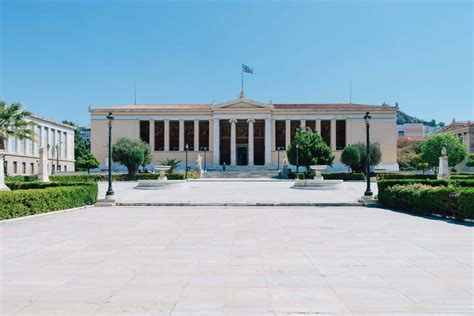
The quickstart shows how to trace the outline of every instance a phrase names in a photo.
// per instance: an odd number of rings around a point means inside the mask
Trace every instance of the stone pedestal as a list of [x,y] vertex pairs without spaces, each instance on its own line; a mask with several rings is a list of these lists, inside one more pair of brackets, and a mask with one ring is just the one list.
[[4,155],[3,151],[0,151],[0,191],[6,191],[10,190],[5,184],[4,164]]
[[447,156],[443,156],[439,157],[439,163],[437,179],[443,179],[448,177],[449,175],[449,171],[448,160]]
[[48,153],[46,148],[44,147],[43,147],[39,149],[39,165],[38,180],[44,182],[49,182]]
[[281,176],[283,179],[287,179],[288,177],[288,169],[289,171],[288,165],[283,165],[282,167]]

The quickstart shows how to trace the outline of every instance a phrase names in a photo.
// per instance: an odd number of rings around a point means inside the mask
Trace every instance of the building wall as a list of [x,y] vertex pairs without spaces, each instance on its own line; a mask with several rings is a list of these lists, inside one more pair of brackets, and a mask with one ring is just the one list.
[[[75,162],[74,159],[74,130],[72,127],[33,115],[25,120],[34,122],[35,136],[34,141],[22,140],[12,137],[6,138],[6,151],[4,159],[6,164],[6,174],[9,175],[37,174],[39,169],[39,148],[49,146],[48,154],[49,164],[48,169],[52,170],[53,164],[56,171],[59,164],[61,172],[65,171],[74,171]],[[55,151],[55,145],[58,145],[58,152]],[[48,130],[48,138],[46,138],[46,130]],[[52,131],[54,131],[54,138]]]
[[[381,167],[390,170],[399,170],[396,161],[396,113],[372,113],[370,141],[381,145],[382,159]],[[351,111],[336,114],[312,112],[308,113],[279,113],[266,113],[274,120],[288,119],[299,120],[330,119],[334,121],[338,119],[346,119],[346,145],[353,144],[360,142],[365,143],[366,137],[366,127],[363,118],[364,113]],[[159,120],[170,119],[170,114],[147,114],[136,112],[132,120],[130,112],[126,115],[114,114],[112,140],[113,144],[120,136],[139,140],[139,121],[150,119]],[[100,160],[103,169],[107,164],[108,129],[104,114],[93,113],[91,121],[91,152]],[[163,159],[172,158],[185,162],[185,151],[153,151],[152,165],[158,165]],[[181,116],[174,114],[171,119],[175,120],[181,118],[186,120],[201,119],[208,119],[212,117],[209,113],[195,113],[196,115],[182,112]],[[206,153],[206,160],[208,166],[214,164],[213,156],[213,136],[214,130],[211,118],[209,146],[211,150]],[[278,163],[278,153],[275,149],[275,137],[271,134],[271,162],[275,167]],[[250,115],[243,112],[236,111],[214,114],[222,118],[234,115],[240,119]],[[334,167],[338,169],[346,168],[340,162],[340,156],[343,150],[335,150],[335,145],[332,150],[336,157]],[[205,156],[203,152],[188,151],[188,161],[191,166],[196,162],[198,154]]]

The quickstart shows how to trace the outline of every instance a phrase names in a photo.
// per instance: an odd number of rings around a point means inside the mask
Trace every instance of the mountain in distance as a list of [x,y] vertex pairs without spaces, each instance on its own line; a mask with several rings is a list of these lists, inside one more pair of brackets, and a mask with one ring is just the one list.
[[[445,126],[445,122],[436,122],[435,118],[430,121],[426,121],[410,115],[404,112],[399,109],[399,105],[396,101],[395,104],[396,109],[397,107],[397,125],[401,125],[409,123],[421,123],[424,125],[434,127],[441,127]],[[384,102],[381,106],[390,106],[390,105]]]

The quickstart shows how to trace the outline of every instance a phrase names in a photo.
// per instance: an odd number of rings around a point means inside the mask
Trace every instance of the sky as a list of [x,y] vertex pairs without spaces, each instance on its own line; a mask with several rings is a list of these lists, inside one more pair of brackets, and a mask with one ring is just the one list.
[[245,74],[245,90],[248,98],[257,101],[279,103],[330,103],[349,102],[352,85],[352,103],[375,104],[398,102],[402,111],[426,120],[444,121],[473,119],[473,6],[471,1],[167,1],[82,0],[45,1],[1,0],[0,98],[9,103],[20,102],[29,110],[39,115],[59,120],[67,119],[82,124],[89,124],[88,106],[128,105],[134,103],[135,83],[138,104],[224,102],[239,98],[242,62],[254,68],[254,75]]

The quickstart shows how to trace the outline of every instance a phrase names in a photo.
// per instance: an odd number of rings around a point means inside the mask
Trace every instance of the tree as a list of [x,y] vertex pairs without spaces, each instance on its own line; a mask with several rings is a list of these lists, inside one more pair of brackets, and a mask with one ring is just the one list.
[[421,145],[422,159],[426,162],[431,166],[434,167],[438,166],[442,148],[445,147],[447,152],[449,166],[454,166],[461,162],[466,156],[467,152],[465,146],[463,145],[458,137],[452,134],[444,133],[440,134],[435,134],[428,136],[425,140]]
[[288,159],[291,164],[296,165],[297,163],[297,150],[296,145],[299,145],[298,154],[298,164],[306,167],[307,172],[309,172],[309,165],[327,165],[332,166],[334,159],[331,149],[323,140],[320,135],[309,128],[299,128],[296,133],[293,142],[288,146],[287,153]]
[[[351,145],[357,148],[360,154],[360,163],[355,165],[354,166],[353,170],[357,172],[366,172],[367,167],[366,160],[367,162],[366,148],[367,148],[365,143],[358,143],[353,145]],[[382,156],[382,154],[380,148],[380,144],[376,143],[371,143],[370,146],[370,160],[371,166],[373,166],[379,164],[381,160]]]
[[129,176],[135,175],[137,171],[139,166],[143,165],[145,161],[151,162],[151,152],[150,148],[148,144],[140,140],[133,140],[123,137],[117,140],[112,149],[112,158],[114,162],[118,162],[127,167]]
[[72,126],[76,128],[74,132],[74,155],[76,160],[81,159],[79,158],[90,151],[90,150],[89,146],[81,136],[79,130],[78,125],[71,121],[65,120],[62,123]]
[[24,120],[32,114],[29,111],[23,110],[21,103],[13,103],[9,105],[5,101],[0,101],[0,150],[5,149],[5,139],[8,137],[16,137],[21,140],[26,139],[30,140],[34,140],[35,136],[34,129],[33,130],[34,123]]
[[361,156],[359,151],[357,147],[353,146],[346,146],[343,151],[341,155],[341,162],[348,166],[348,169],[349,173],[351,168],[352,172],[356,166],[356,165],[360,163]]
[[100,163],[92,153],[88,152],[83,155],[78,158],[80,159],[77,159],[75,164],[77,169],[86,169],[89,175],[90,173],[90,169],[94,169],[99,167]]

